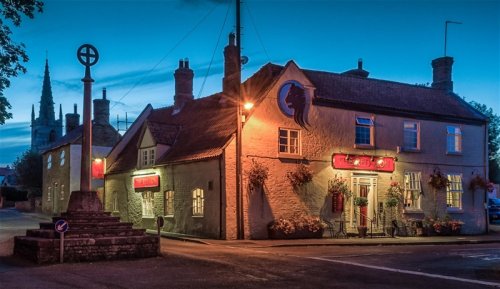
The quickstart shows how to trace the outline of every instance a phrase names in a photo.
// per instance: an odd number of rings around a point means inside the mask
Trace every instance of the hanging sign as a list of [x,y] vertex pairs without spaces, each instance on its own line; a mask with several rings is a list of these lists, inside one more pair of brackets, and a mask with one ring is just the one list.
[[133,181],[134,189],[146,188],[150,188],[159,187],[159,175],[150,175],[148,176],[140,176],[134,177]]
[[334,154],[332,160],[332,166],[336,169],[361,170],[375,171],[386,172],[393,172],[395,169],[395,162],[394,158],[390,157],[382,157],[362,155],[340,154]]

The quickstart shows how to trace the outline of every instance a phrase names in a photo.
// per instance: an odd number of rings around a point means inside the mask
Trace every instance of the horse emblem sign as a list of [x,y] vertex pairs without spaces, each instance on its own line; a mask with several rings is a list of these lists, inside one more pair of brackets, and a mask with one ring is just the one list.
[[296,123],[305,128],[307,122],[305,114],[306,106],[306,94],[303,85],[296,81],[292,80],[284,83],[279,90],[278,95],[278,105],[281,111],[286,115],[293,118]]

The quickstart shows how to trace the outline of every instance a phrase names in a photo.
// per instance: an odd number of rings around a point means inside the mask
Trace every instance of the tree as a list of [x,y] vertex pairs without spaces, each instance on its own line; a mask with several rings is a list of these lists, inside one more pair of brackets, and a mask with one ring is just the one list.
[[477,110],[483,114],[488,118],[488,146],[489,168],[489,180],[496,183],[500,183],[500,116],[494,113],[492,109],[487,107],[486,105],[471,101],[470,104]]
[[13,165],[17,179],[18,184],[24,189],[28,191],[30,196],[40,196],[42,191],[43,160],[41,154],[31,150],[27,150],[29,151],[24,152],[21,158],[17,158]]
[[33,18],[35,12],[42,12],[43,4],[40,0],[0,0],[0,12],[2,16],[0,19],[0,103],[0,125],[4,124],[6,120],[12,118],[12,113],[8,112],[11,106],[4,94],[4,90],[10,86],[10,78],[18,76],[18,73],[25,73],[26,69],[21,62],[27,62],[29,59],[25,51],[25,45],[22,43],[16,43],[12,41],[11,36],[12,32],[5,20],[10,20],[14,26],[18,27],[21,23],[23,15],[31,19]]

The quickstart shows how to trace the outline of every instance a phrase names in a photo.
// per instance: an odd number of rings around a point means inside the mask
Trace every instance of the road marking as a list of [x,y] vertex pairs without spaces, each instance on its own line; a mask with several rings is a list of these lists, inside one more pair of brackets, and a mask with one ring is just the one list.
[[334,260],[318,257],[306,257],[309,259],[324,261],[333,263],[337,263],[355,266],[373,269],[399,273],[406,274],[422,276],[433,278],[443,279],[469,283],[484,285],[496,287],[500,287],[500,283],[468,279],[456,277],[441,275],[428,273],[413,271],[392,268],[381,266],[377,266],[347,261]]

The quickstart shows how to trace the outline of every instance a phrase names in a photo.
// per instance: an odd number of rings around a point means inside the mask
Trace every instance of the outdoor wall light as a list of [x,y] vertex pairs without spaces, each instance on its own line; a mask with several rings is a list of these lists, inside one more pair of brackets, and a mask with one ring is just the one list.
[[250,102],[245,102],[243,106],[245,110],[251,110],[253,108],[254,104]]

